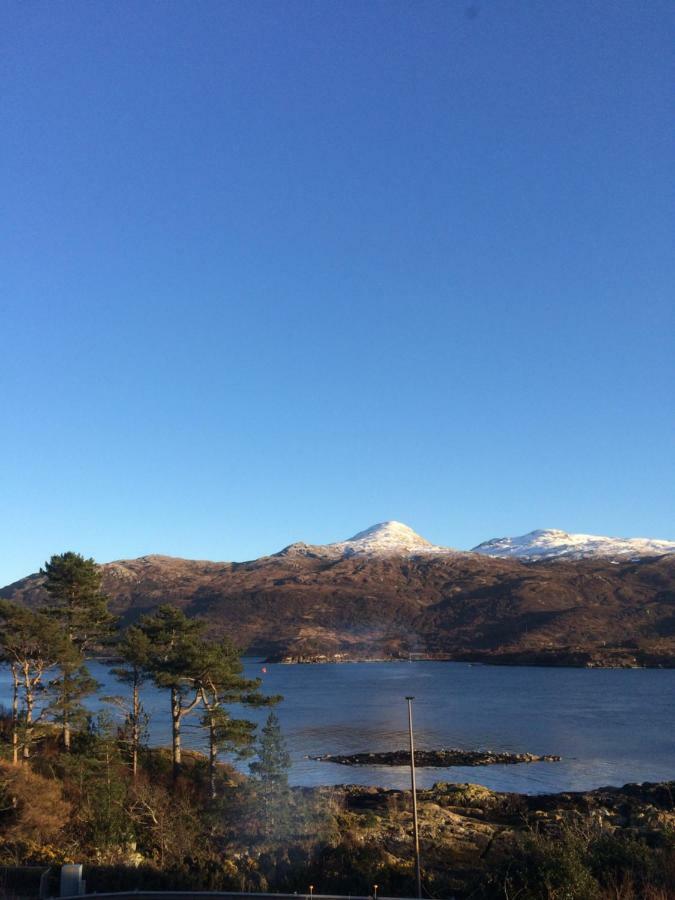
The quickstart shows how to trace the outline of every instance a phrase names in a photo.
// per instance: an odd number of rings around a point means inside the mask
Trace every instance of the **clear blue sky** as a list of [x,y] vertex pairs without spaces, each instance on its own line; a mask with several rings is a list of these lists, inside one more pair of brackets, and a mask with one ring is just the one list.
[[0,11],[2,269],[1,273],[0,584],[35,570],[52,553],[74,548],[101,561],[153,552],[213,559],[248,559],[298,540],[338,540],[383,519],[401,519],[435,542],[466,548],[488,538],[544,527],[617,535],[673,538],[673,383],[672,32],[675,10],[671,0],[386,0],[273,0],[4,2]]

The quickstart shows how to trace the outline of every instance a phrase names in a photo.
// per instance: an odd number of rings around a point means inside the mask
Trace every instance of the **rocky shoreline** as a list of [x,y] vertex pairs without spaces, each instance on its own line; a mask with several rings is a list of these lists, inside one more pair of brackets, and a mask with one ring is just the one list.
[[[632,893],[627,892],[637,863],[651,853],[649,866],[661,866],[663,873],[673,873],[675,822],[675,782],[632,784],[586,791],[531,795],[492,791],[478,784],[438,782],[430,789],[418,791],[419,825],[425,880],[438,889],[437,896],[475,898],[486,894],[473,892],[477,882],[501,868],[511,876],[524,859],[522,847],[537,845],[540,863],[545,853],[548,874],[556,865],[564,878],[597,851],[596,871],[616,880],[615,889],[624,877],[626,893],[562,892],[553,894],[527,893],[526,897],[623,897],[665,900],[675,896],[668,888],[648,893],[637,882]],[[338,789],[320,788],[311,790],[338,797],[343,807],[342,828],[348,828],[362,856],[402,870],[410,860],[412,827],[410,792],[350,785]],[[571,859],[575,865],[572,870],[563,868]],[[506,896],[516,896],[517,885],[511,885],[512,892]],[[622,874],[620,859],[627,860]]]
[[461,662],[474,665],[545,667],[568,668],[635,669],[662,669],[675,668],[675,657],[636,656],[609,650],[603,654],[593,651],[560,649],[552,650],[524,651],[511,653],[503,652],[423,653],[399,654],[395,653],[370,656],[347,652],[294,654],[286,653],[267,654],[263,661],[269,664],[298,665],[314,665],[341,663],[426,662]]
[[[436,750],[415,750],[415,764],[419,767],[434,767],[445,768],[455,766],[476,766],[541,762],[560,762],[562,757],[555,755],[538,755],[530,753],[516,753],[489,751],[465,750],[453,748],[444,748]],[[384,752],[367,752],[351,754],[327,754],[308,756],[311,760],[329,762],[349,766],[405,766],[410,764],[410,754],[408,749]]]

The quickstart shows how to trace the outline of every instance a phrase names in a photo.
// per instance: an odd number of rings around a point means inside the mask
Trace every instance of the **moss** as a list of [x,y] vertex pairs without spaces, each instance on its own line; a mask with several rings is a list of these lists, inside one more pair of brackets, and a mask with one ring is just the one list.
[[489,808],[495,805],[497,796],[494,792],[483,786],[471,783],[459,783],[437,782],[428,792],[424,792],[423,796],[428,795],[429,798],[438,803],[460,807]]

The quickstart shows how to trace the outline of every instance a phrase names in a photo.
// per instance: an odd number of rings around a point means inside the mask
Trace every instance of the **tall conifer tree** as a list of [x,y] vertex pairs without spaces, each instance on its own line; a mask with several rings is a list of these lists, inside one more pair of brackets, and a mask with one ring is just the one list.
[[99,686],[91,676],[84,661],[85,653],[110,635],[114,620],[107,607],[107,598],[101,589],[101,573],[94,560],[72,552],[51,556],[41,573],[45,576],[44,586],[49,598],[44,611],[62,626],[69,645],[60,662],[60,677],[51,682],[56,693],[51,705],[52,716],[61,726],[64,749],[70,750],[72,726],[82,720],[84,711],[81,701]]
[[178,774],[182,759],[181,730],[183,719],[188,715],[202,702],[201,687],[197,677],[202,670],[200,663],[202,648],[199,638],[205,624],[187,617],[178,607],[166,604],[159,607],[154,614],[142,618],[138,626],[148,641],[149,652],[147,670],[158,687],[167,688],[170,694],[172,733],[172,753],[174,776]]
[[269,836],[275,834],[278,838],[288,828],[290,816],[289,812],[290,791],[288,783],[288,773],[291,761],[280,726],[279,720],[274,712],[270,712],[260,738],[258,746],[258,759],[250,764],[250,769],[258,781],[261,800],[261,811],[264,822],[265,833]]
[[132,773],[135,779],[138,773],[138,757],[141,740],[141,731],[148,718],[143,709],[140,698],[140,687],[147,678],[150,661],[150,642],[148,637],[140,627],[132,625],[125,630],[116,648],[122,660],[122,664],[112,669],[116,677],[131,688],[131,704],[127,708],[127,721],[130,733],[130,749]]
[[255,724],[247,720],[233,718],[227,708],[230,703],[251,706],[273,705],[281,700],[281,696],[265,696],[260,693],[261,679],[245,679],[239,653],[229,639],[225,638],[220,641],[203,642],[201,656],[201,672],[197,675],[204,707],[202,725],[207,729],[209,744],[209,773],[211,798],[216,799],[216,774],[218,753],[228,753],[242,758],[251,755],[255,732]]

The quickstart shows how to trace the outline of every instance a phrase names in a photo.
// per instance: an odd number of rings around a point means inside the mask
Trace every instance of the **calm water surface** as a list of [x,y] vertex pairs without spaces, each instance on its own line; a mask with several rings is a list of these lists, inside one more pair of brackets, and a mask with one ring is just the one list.
[[[432,749],[446,747],[560,754],[564,761],[556,763],[418,770],[418,785],[427,787],[440,780],[477,782],[493,789],[535,793],[589,788],[635,782],[675,779],[675,670],[609,670],[481,666],[449,662],[373,663],[296,666],[266,664],[249,658],[245,665],[247,677],[262,676],[266,692],[285,695],[277,710],[293,760],[291,783],[302,785],[356,783],[408,788],[409,776],[407,768],[373,767],[347,767],[307,760],[307,754],[392,750],[407,746],[407,695],[415,695],[414,714],[417,747]],[[150,687],[144,691],[144,705],[151,714],[150,743],[169,743],[168,697]],[[92,673],[104,684],[101,694],[122,694],[124,690],[103,665],[91,664]],[[205,745],[194,715],[186,720],[184,746],[200,748]],[[9,697],[9,675],[4,671],[0,680],[0,699],[7,705]],[[246,710],[243,714],[262,723],[268,710]]]

